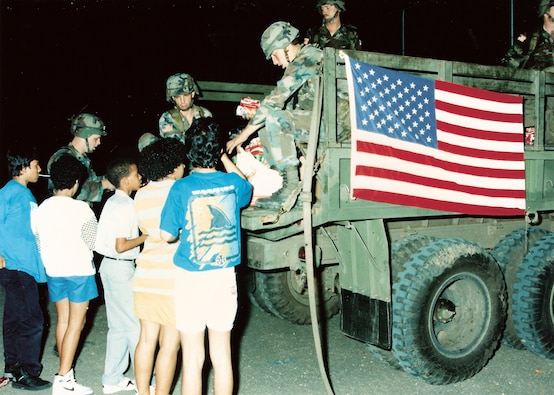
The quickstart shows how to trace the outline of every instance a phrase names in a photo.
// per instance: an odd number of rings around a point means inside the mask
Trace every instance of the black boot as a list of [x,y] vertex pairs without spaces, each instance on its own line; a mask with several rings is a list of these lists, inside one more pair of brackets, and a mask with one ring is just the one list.
[[277,191],[273,193],[270,197],[257,199],[255,203],[256,207],[271,209],[279,209],[289,198],[294,200],[291,204],[292,207],[297,200],[299,191],[298,187],[300,183],[297,167],[289,167],[282,171],[281,173],[283,181],[282,182],[282,187]]

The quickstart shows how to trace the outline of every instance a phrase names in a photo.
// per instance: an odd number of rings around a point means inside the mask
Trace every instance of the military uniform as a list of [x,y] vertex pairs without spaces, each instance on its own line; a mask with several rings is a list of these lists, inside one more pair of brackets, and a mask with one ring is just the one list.
[[502,59],[501,64],[508,67],[515,68],[520,68],[542,70],[554,66],[554,60],[553,56],[554,50],[554,38],[546,31],[542,29],[535,32],[529,37],[523,34],[521,34],[513,45]]
[[[190,100],[194,100],[195,96],[200,96],[200,90],[196,82],[192,76],[186,73],[176,73],[167,78],[166,85],[166,101],[174,105],[174,108],[163,113],[159,120],[159,133],[161,137],[165,138],[169,137],[176,138],[185,144],[185,133],[191,126],[186,118],[183,117],[175,102],[174,97],[182,95],[192,95]],[[193,115],[193,119],[213,117],[212,113],[204,107],[192,104],[192,108]]]
[[[90,159],[85,153],[81,154],[74,146],[72,141],[66,146],[59,149],[51,156],[48,162],[47,167],[49,174],[52,164],[64,155],[69,155],[74,157],[84,165],[87,171],[87,177],[85,182],[80,188],[78,194],[73,198],[91,203],[101,201],[104,190],[102,183],[105,177],[97,176],[92,168]],[[105,126],[103,121],[97,115],[86,113],[82,113],[71,117],[71,123],[70,130],[72,135],[87,140],[91,135],[106,136]],[[49,179],[48,188],[51,195],[53,192],[53,184]],[[87,141],[87,150],[88,148],[88,139]]]
[[274,166],[280,171],[288,167],[297,167],[299,163],[296,152],[295,139],[301,141],[307,141],[308,137],[315,94],[315,79],[321,74],[323,54],[321,50],[312,45],[303,45],[295,58],[286,68],[282,78],[278,82],[275,88],[261,101],[260,106],[253,117],[249,122],[252,125],[261,125],[265,123],[265,128],[258,131],[269,165]]
[[[508,67],[515,68],[554,71],[554,38],[545,30],[541,28],[528,37],[524,34],[520,35],[516,41],[501,60],[501,64]],[[545,139],[545,145],[554,145],[554,103],[552,98],[547,98],[545,117],[545,124],[546,128]],[[528,131],[535,126],[535,118],[534,101],[524,98],[524,125]]]
[[[66,146],[61,148],[52,155],[49,160],[47,166],[49,174],[50,172],[51,165],[63,155],[71,155],[77,159],[86,167],[88,176],[86,180],[80,189],[78,194],[73,198],[88,202],[97,202],[101,201],[104,190],[102,186],[102,181],[105,177],[97,175],[92,168],[90,159],[86,154],[82,154],[75,149],[71,143]],[[49,189],[51,195],[53,186],[49,179]]]
[[323,23],[318,29],[308,29],[305,36],[308,38],[309,42],[317,46],[322,49],[326,47],[331,47],[339,49],[350,49],[361,50],[361,41],[358,35],[356,27],[349,24],[344,24],[332,35]]
[[[185,143],[185,133],[191,126],[187,120],[181,116],[179,109],[174,108],[162,114],[159,120],[159,130],[160,136],[165,138],[170,137],[176,138]],[[193,113],[194,111],[193,119],[213,117],[212,113],[205,108],[197,105],[193,105]]]

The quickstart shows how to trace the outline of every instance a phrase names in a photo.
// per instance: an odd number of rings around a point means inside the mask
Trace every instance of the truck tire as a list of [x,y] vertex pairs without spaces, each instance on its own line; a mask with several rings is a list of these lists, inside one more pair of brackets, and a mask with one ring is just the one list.
[[529,252],[521,265],[514,284],[513,301],[513,318],[516,331],[526,349],[536,354],[549,359],[554,359],[554,234],[548,234],[536,243]]
[[255,306],[261,310],[269,314],[277,317],[282,318],[278,316],[277,311],[272,311],[271,306],[267,306],[265,303],[265,299],[261,296],[261,291],[257,284],[256,271],[250,269],[246,274],[248,278],[248,283],[249,285],[247,291],[250,302]]
[[405,371],[430,384],[441,385],[462,381],[473,376],[483,368],[492,356],[499,343],[506,316],[506,288],[500,268],[492,256],[477,244],[458,239],[441,239],[420,249],[404,267],[393,286],[392,340],[394,353],[400,365]]
[[[403,265],[411,259],[411,256],[421,248],[436,240],[434,237],[425,235],[415,235],[402,238],[391,243],[391,281],[393,285],[396,280],[396,276],[403,270]],[[402,369],[396,357],[392,351],[378,347],[368,343],[368,349],[376,358],[388,365],[397,369]]]
[[435,237],[426,235],[415,235],[402,238],[393,242],[391,245],[391,273],[392,283],[394,283],[398,274],[403,270],[404,264],[410,260],[413,254],[417,252],[421,248],[437,240]]
[[493,249],[492,253],[499,265],[503,273],[506,284],[508,297],[508,306],[506,324],[502,341],[507,344],[516,349],[522,350],[526,348],[521,341],[514,326],[513,315],[513,303],[512,298],[515,279],[520,266],[524,259],[527,252],[534,243],[550,232],[541,228],[520,228],[504,236]]
[[[295,271],[286,271],[266,273],[262,272],[255,272],[256,290],[255,299],[257,304],[264,310],[269,312],[277,317],[291,322],[297,324],[310,324],[311,320],[307,284],[305,279],[306,273],[300,270]],[[340,307],[340,299],[337,293],[326,290],[321,293],[321,298],[324,302],[321,314],[329,319],[338,312]]]

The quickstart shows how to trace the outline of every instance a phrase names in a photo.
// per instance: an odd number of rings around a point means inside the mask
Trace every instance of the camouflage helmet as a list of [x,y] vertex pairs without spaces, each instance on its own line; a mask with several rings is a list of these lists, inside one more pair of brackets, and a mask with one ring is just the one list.
[[81,137],[86,139],[92,135],[97,134],[102,136],[106,136],[105,126],[103,121],[97,116],[93,114],[87,113],[82,113],[77,115],[70,118],[71,122],[71,132],[74,136]]
[[333,5],[342,12],[346,12],[345,3],[343,0],[319,0],[317,4],[316,5],[316,10],[321,13],[321,7],[326,4],[331,5]]
[[539,3],[539,5],[537,11],[538,17],[540,18],[545,14],[547,13],[550,7],[554,6],[554,1],[550,0],[540,0]]
[[138,149],[140,153],[147,146],[153,143],[159,139],[158,137],[151,133],[147,132],[141,135],[138,141]]
[[166,82],[166,99],[169,103],[173,103],[172,96],[187,95],[193,92],[200,96],[200,91],[198,86],[193,77],[188,74],[184,73],[176,73],[168,78]]
[[286,48],[299,34],[299,30],[287,22],[278,21],[272,24],[263,32],[260,43],[262,50],[266,56],[266,59],[270,59],[274,50]]

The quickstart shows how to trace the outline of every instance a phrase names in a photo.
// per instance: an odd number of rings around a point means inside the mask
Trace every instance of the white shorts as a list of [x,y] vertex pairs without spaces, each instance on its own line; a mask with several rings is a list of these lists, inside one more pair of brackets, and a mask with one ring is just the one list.
[[189,333],[197,333],[203,331],[207,328],[217,331],[229,331],[233,328],[238,305],[236,277],[234,267],[210,270],[205,272],[191,272],[179,268],[176,272],[175,283],[175,297],[176,327],[180,332]]

